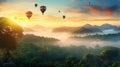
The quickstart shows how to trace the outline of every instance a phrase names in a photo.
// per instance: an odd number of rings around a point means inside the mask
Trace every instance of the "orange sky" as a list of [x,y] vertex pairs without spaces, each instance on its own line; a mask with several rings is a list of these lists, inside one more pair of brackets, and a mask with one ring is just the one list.
[[[60,13],[56,12],[59,11],[56,9],[58,8],[54,6],[50,6],[45,13],[45,15],[41,15],[41,12],[38,10],[40,9],[38,9],[33,6],[34,2],[20,2],[18,3],[13,3],[15,4],[9,3],[5,3],[1,5],[0,4],[1,13],[0,11],[0,16],[8,17],[12,19],[18,23],[23,26],[30,27],[35,25],[39,25],[47,27],[52,27],[52,28],[56,27],[65,26],[76,27],[81,26],[85,24],[100,25],[105,24],[103,23],[107,23],[115,25],[120,25],[120,20],[115,18],[111,16],[110,16],[112,13],[108,10],[105,11],[106,15],[107,14],[109,15],[102,16],[100,14],[98,9],[90,8],[89,6],[89,8],[91,12],[91,14],[88,14],[81,12],[76,11],[78,10],[72,11],[67,12],[63,11]],[[25,13],[27,10],[31,10],[33,13],[33,15],[30,20],[28,20],[25,14]],[[62,15],[66,14],[64,15],[66,15],[66,19],[62,19]],[[20,5],[28,5],[25,7]],[[32,7],[29,7],[30,6]]]

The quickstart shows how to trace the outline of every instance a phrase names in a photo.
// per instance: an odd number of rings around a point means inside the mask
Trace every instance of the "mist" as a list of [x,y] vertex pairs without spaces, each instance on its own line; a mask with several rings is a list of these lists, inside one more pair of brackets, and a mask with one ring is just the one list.
[[[81,36],[84,34],[79,35],[81,34],[74,34],[70,32],[66,31],[68,32],[53,32],[53,28],[49,28],[41,26],[37,26],[39,25],[29,28],[25,28],[25,30],[24,34],[33,34],[37,36],[41,36],[51,38],[59,39],[60,41],[55,42],[53,45],[56,45],[62,47],[77,46],[83,46],[90,47],[94,47],[98,45],[102,47],[107,46],[109,46],[120,47],[120,43],[119,45],[120,41],[118,40],[119,41],[114,41],[110,40],[112,41],[108,41],[97,39],[83,39],[71,38],[71,37],[76,35],[77,37],[78,35]],[[119,33],[111,29],[108,30],[104,30],[102,34],[101,35],[107,34],[105,35],[110,34]],[[94,33],[93,35],[95,35]]]
[[[42,32],[43,33],[33,32],[35,33],[31,32],[32,33],[28,32],[30,33],[24,33],[27,34],[33,34],[39,36],[49,37],[50,39],[50,37],[55,38],[61,40],[56,42],[52,45],[54,45],[62,47],[76,46],[83,46],[90,47],[101,46],[99,47],[109,46],[120,47],[120,43],[119,45],[120,41],[110,41],[98,40],[94,40],[90,39],[92,40],[86,39],[80,39],[70,38],[70,34],[68,33],[49,33],[49,34],[45,32],[44,33]],[[45,33],[47,34],[44,34]]]
[[120,47],[120,43],[119,45],[120,41],[110,41],[96,40],[88,40],[82,39],[84,40],[80,39],[82,40],[72,39],[68,38],[70,39],[62,40],[60,40],[60,41],[54,44],[55,45],[62,47],[76,46],[80,46],[93,47],[99,46],[102,47],[107,46]]

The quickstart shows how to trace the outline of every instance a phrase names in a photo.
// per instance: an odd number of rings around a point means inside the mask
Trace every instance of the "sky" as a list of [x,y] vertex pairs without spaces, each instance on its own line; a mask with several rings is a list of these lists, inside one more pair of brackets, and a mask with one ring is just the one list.
[[[41,25],[42,26],[54,28],[57,27],[65,26],[74,27],[78,27],[87,24],[97,25],[101,25],[105,23],[107,23],[120,26],[120,0],[0,0],[0,17],[8,17],[12,19],[18,23],[19,24],[25,27],[29,27],[37,25]],[[43,5],[47,7],[47,9],[44,15],[41,14],[39,7]],[[28,11],[32,11],[33,14],[30,20],[28,20],[25,14]],[[38,5],[38,7],[35,7],[34,4],[37,3]],[[65,15],[66,17],[66,19],[63,19],[62,16]],[[58,12],[60,9],[60,13]]]

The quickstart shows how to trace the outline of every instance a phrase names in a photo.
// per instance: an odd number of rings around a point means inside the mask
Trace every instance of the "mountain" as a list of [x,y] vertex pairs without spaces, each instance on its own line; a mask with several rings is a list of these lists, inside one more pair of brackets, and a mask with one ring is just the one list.
[[117,29],[113,29],[116,31],[120,31],[120,27],[115,28]]
[[94,35],[88,35],[83,37],[79,36],[74,36],[70,38],[81,39],[93,40],[97,40],[110,41],[120,41],[120,33],[116,33],[114,34],[106,34],[102,35],[98,34]]
[[104,30],[113,29],[117,29],[118,27],[114,25],[108,24],[104,24],[100,26],[99,29]]
[[26,43],[52,43],[60,40],[57,40],[59,39],[45,37],[41,36],[43,37],[39,36],[36,36],[32,34],[26,34],[25,36],[24,34],[23,41],[21,42]]
[[109,24],[105,23],[107,24],[104,24],[100,26],[94,25],[86,24],[80,27],[62,27],[54,28],[52,32],[70,32],[74,34],[91,34],[89,33],[94,34],[106,34],[119,33],[120,31],[120,27],[113,25]]
[[79,34],[92,33],[94,33],[94,31],[84,27],[81,27],[79,30],[75,31],[74,32],[74,33]]
[[87,24],[82,27],[92,30],[94,32],[102,32],[101,28],[100,30],[99,27],[99,26]]
[[83,26],[79,29],[74,32],[75,33],[79,34],[92,33],[102,33],[102,32],[99,28],[98,26],[93,26],[89,24],[87,24]]
[[99,28],[99,26],[95,25],[86,24],[83,26],[81,27],[90,28]]
[[93,25],[87,24],[83,26],[79,29],[74,32],[75,33],[80,34],[87,33],[85,34],[90,33],[97,33],[95,34],[101,33],[99,34],[103,33],[101,34],[106,34],[119,33],[120,31],[120,27],[113,25],[109,24],[105,23],[107,24],[104,24],[100,26]]
[[52,32],[68,32],[80,34],[87,33],[94,33],[103,32],[97,27],[99,26],[93,26],[89,24],[87,24],[81,27],[62,27],[54,28]]

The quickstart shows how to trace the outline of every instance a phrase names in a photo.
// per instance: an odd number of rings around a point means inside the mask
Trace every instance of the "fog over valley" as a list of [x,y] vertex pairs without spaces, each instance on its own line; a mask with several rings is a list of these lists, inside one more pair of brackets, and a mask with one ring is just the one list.
[[61,47],[76,46],[83,46],[81,45],[88,47],[94,47],[98,45],[101,46],[114,46],[119,47],[120,39],[119,37],[120,27],[118,26],[108,24],[104,24],[100,26],[93,25],[87,24],[86,25],[79,27],[64,27],[52,28],[48,28],[38,25],[34,26],[30,28],[24,28],[25,32],[24,33],[25,35],[30,34],[32,34],[38,36],[38,37],[41,36],[45,37],[58,39],[60,41],[55,42],[54,45],[57,45]]

